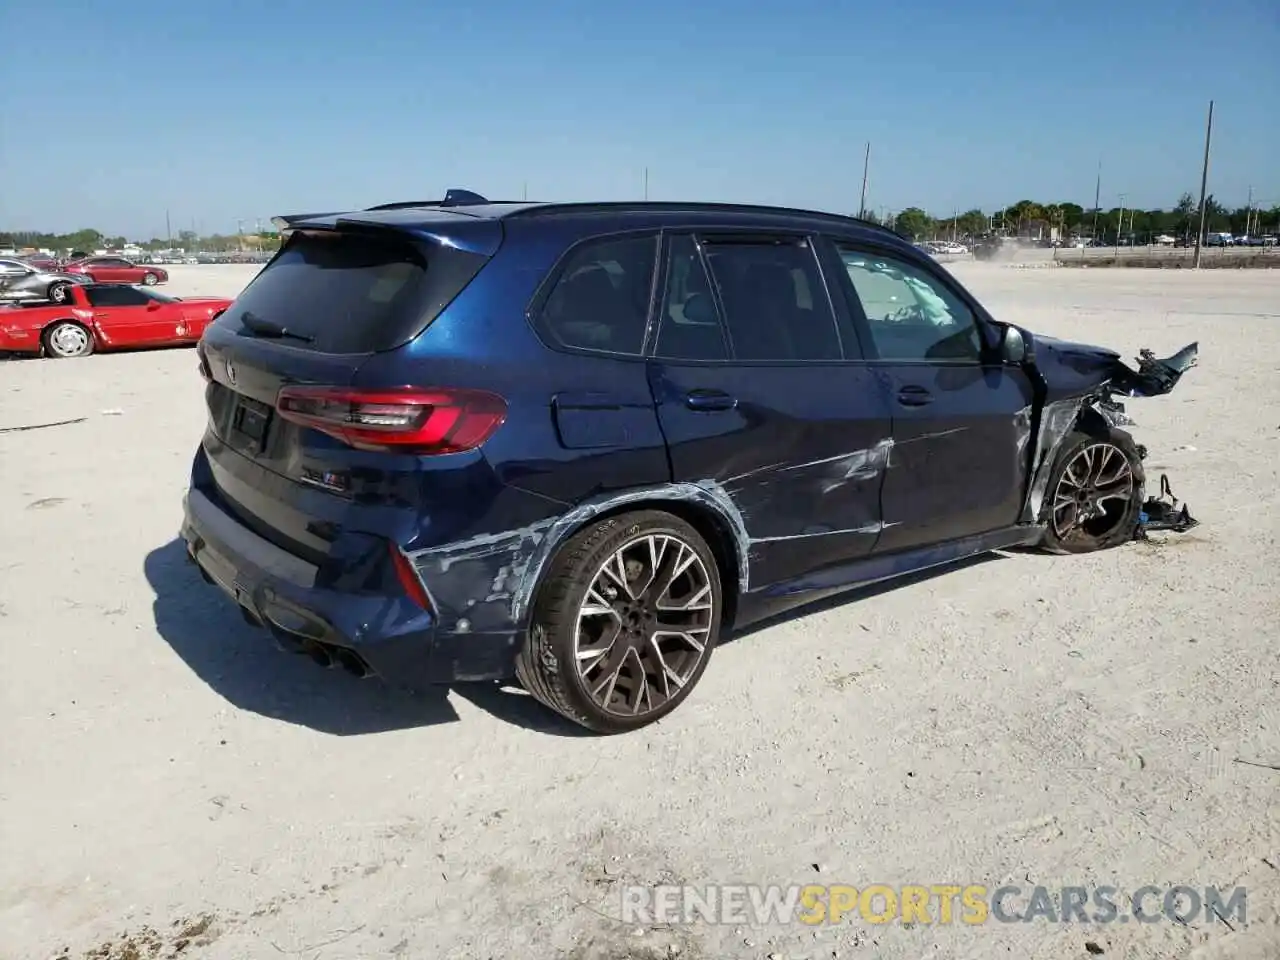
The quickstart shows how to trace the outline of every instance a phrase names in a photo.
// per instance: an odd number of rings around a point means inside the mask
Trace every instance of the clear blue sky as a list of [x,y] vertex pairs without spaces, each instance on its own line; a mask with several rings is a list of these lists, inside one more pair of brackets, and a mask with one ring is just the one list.
[[170,0],[166,3],[93,0],[0,3],[0,229],[99,229],[140,239],[164,233],[166,209],[176,230],[235,231],[236,219],[437,196],[450,185],[501,198],[559,199],[639,198],[648,166],[651,198],[768,202],[849,211],[857,209],[865,141],[872,141],[869,206],[894,209],[917,204],[936,214],[1031,199],[1092,204],[1098,159],[1102,158],[1102,205],[1171,206],[1183,190],[1197,192],[1207,100],[1217,99],[1210,190],[1227,205],[1243,204],[1251,184],[1258,199],[1280,203],[1280,0],[882,0],[707,0],[630,3],[511,0],[453,4],[423,0]]

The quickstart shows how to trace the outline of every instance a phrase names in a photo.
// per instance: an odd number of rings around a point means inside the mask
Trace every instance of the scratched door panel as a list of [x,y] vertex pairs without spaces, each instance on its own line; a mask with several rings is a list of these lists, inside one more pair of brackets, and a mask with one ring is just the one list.
[[[851,365],[740,368],[680,365],[668,362],[655,365],[654,387],[660,419],[670,447],[674,478],[678,481],[713,481],[723,488],[743,516],[751,547],[751,586],[753,590],[870,553],[880,531],[880,489],[891,423],[877,379],[867,368]],[[685,396],[698,391],[722,391],[737,400],[734,409],[705,411],[688,409]]]
[[[893,409],[893,448],[888,460],[882,500],[885,530],[875,550],[885,552],[986,532],[1015,524],[1021,511],[1025,477],[1025,439],[1029,428],[1030,384],[1023,371],[995,366],[902,363],[879,368]],[[916,389],[932,398],[926,404],[912,405],[911,394]],[[901,395],[908,403],[896,402]]]

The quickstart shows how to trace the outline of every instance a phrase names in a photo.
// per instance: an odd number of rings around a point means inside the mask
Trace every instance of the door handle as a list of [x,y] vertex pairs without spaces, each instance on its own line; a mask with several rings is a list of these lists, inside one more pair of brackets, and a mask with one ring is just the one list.
[[932,402],[934,398],[930,392],[921,386],[903,386],[896,397],[900,405],[907,406],[925,406]]
[[695,411],[725,411],[734,409],[737,405],[737,399],[723,391],[715,390],[693,390],[686,394],[684,401],[688,408]]

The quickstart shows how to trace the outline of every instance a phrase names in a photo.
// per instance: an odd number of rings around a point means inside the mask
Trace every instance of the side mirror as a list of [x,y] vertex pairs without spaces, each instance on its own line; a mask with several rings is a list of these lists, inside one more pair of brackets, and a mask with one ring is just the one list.
[[160,309],[161,303],[152,299],[147,306],[147,310],[152,311]]
[[1001,357],[1004,362],[1011,365],[1021,365],[1029,359],[1030,352],[1025,337],[1020,329],[1009,324],[1004,329],[1001,344]]

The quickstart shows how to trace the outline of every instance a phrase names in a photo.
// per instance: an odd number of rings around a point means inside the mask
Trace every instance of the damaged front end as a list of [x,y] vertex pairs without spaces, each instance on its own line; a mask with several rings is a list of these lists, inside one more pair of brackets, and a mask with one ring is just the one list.
[[[1157,358],[1151,350],[1143,349],[1138,356],[1136,369],[1123,362],[1118,353],[1104,348],[1036,336],[1032,364],[1039,377],[1043,400],[1034,434],[1037,438],[1022,519],[1027,523],[1042,522],[1044,503],[1054,466],[1063,443],[1073,431],[1101,424],[1112,429],[1134,425],[1119,397],[1152,397],[1168,394],[1198,359],[1198,343],[1192,342],[1167,358]],[[1185,504],[1181,504],[1172,494],[1167,477],[1162,474],[1160,496],[1144,499],[1133,534],[1135,539],[1145,539],[1148,532],[1158,530],[1182,532],[1197,524]],[[1136,446],[1140,459],[1146,457],[1146,447]]]

